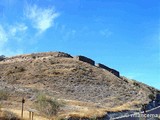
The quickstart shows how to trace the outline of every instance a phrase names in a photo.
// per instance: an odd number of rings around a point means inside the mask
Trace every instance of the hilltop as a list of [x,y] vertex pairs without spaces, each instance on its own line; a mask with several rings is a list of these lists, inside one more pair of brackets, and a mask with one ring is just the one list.
[[149,95],[154,95],[160,91],[152,87],[136,81],[135,80],[131,80],[125,77],[121,76],[119,72],[102,64],[95,65],[95,61],[83,56],[74,57],[66,53],[60,52],[48,52],[46,53],[37,53],[25,55],[21,55],[8,58],[6,58],[0,62],[0,90],[6,90],[9,94],[9,99],[6,101],[1,101],[4,107],[8,107],[16,109],[20,109],[20,105],[19,103],[23,96],[26,100],[27,107],[32,107],[32,103],[35,99],[36,94],[40,91],[51,97],[53,97],[59,100],[62,100],[66,102],[66,107],[62,110],[69,114],[73,112],[79,113],[87,110],[90,111],[93,109],[99,111],[103,111],[103,113],[109,111],[135,110],[140,109],[142,104],[147,103],[150,101]]

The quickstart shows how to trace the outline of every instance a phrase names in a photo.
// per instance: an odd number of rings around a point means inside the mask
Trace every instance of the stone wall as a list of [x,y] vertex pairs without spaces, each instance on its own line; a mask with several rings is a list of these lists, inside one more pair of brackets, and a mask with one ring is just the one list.
[[84,56],[76,56],[75,59],[88,63],[92,65],[95,65],[95,61],[91,59]]
[[114,74],[115,76],[120,77],[120,75],[118,71],[108,67],[100,63],[99,63],[95,65],[98,66],[96,67],[102,68]]
[[156,96],[155,103],[156,101],[156,106],[160,106],[160,94],[157,94]]
[[159,100],[160,102],[160,94],[156,94],[156,100]]

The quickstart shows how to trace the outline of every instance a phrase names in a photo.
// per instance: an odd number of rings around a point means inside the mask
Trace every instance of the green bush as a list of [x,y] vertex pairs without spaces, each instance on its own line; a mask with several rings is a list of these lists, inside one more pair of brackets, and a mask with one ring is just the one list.
[[41,93],[41,95],[40,93],[37,97],[37,101],[35,102],[35,106],[38,111],[43,115],[49,118],[50,118],[55,115],[57,114],[60,109],[60,107],[63,105],[57,101],[57,100],[45,97],[47,96],[45,95]]

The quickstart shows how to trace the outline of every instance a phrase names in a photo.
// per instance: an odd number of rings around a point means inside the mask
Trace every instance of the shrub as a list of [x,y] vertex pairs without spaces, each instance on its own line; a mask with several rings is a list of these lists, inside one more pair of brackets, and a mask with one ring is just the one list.
[[34,59],[36,59],[36,55],[34,54],[35,53],[31,54],[31,57]]
[[2,90],[0,90],[0,100],[7,100],[9,95],[10,94],[6,91]]
[[55,64],[55,62],[51,60],[50,63],[51,64]]
[[18,72],[22,72],[26,70],[22,67],[17,67],[15,71]]
[[24,72],[25,70],[25,68],[21,66],[19,67],[16,66],[14,67],[13,68],[8,70],[7,72],[7,76],[8,75],[19,72]]
[[137,82],[133,82],[133,85],[137,87],[141,87],[140,86]]
[[57,114],[60,109],[60,107],[63,105],[61,104],[56,100],[49,98],[47,98],[44,94],[40,93],[37,97],[37,101],[35,102],[35,106],[38,111],[43,115],[49,118],[50,118],[55,115]]
[[10,111],[3,111],[3,112],[2,116],[3,120],[20,120],[20,118],[14,113]]
[[149,99],[154,100],[155,98],[154,94],[149,94],[148,97]]

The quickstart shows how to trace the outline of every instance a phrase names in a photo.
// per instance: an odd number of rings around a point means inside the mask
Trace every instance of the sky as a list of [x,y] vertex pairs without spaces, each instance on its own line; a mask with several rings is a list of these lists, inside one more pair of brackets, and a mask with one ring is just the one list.
[[59,51],[68,53],[74,56],[79,55],[83,55],[95,60],[96,63],[102,63],[119,71],[121,75],[129,78],[134,79],[154,87],[160,89],[160,0],[0,0],[0,55],[11,56],[22,54],[34,53],[38,52]]

